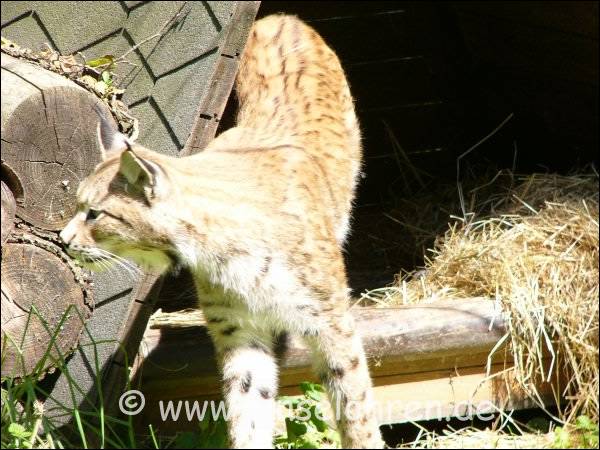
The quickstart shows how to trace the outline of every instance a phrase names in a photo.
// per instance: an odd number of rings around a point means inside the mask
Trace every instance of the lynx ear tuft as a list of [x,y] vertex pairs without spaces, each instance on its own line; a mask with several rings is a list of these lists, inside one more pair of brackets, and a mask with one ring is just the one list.
[[106,119],[105,113],[97,109],[99,120],[97,127],[97,136],[99,147],[102,153],[103,161],[115,154],[120,153],[131,147],[131,142],[127,136],[119,132],[114,123]]

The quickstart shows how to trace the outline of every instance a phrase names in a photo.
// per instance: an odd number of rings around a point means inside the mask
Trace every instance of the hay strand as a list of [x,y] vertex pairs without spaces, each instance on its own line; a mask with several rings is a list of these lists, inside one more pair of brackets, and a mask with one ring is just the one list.
[[514,178],[516,185],[499,194],[490,196],[477,205],[479,212],[487,209],[488,215],[468,214],[453,221],[444,235],[438,238],[426,256],[424,270],[400,276],[395,286],[369,293],[367,298],[385,304],[408,304],[433,299],[485,297],[498,299],[507,313],[514,370],[519,382],[529,395],[543,407],[535,386],[552,381],[554,386],[559,386],[556,396],[560,421],[571,422],[577,414],[585,414],[598,422],[598,262],[598,175],[593,173],[568,176],[540,174]]

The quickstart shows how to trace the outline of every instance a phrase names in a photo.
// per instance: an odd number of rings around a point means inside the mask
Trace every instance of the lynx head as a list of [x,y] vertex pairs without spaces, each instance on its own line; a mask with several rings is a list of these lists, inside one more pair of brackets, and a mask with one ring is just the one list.
[[174,205],[168,205],[173,198],[174,187],[167,174],[169,158],[146,149],[132,142],[103,119],[98,125],[97,134],[104,161],[97,165],[92,174],[82,181],[77,192],[78,205],[75,215],[60,234],[68,253],[88,267],[96,270],[109,267],[112,262],[120,263],[125,267],[134,267],[122,258],[129,258],[144,267],[156,270],[164,270],[175,262],[175,253],[169,237],[173,235],[168,212]]

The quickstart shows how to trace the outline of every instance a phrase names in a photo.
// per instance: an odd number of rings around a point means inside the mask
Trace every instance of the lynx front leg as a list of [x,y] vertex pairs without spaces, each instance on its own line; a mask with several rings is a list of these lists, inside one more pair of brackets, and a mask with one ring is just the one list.
[[353,317],[348,313],[332,315],[327,318],[326,326],[315,335],[307,339],[314,352],[316,370],[322,382],[327,389],[342,439],[342,448],[384,448],[375,414],[371,381],[361,340],[355,331]]
[[249,332],[235,325],[219,323],[217,331],[213,323],[213,338],[218,335],[214,340],[221,363],[223,382],[223,391],[228,417],[228,430],[231,448],[272,448],[275,417],[275,398],[277,390],[277,369],[270,345],[263,340],[254,340]]

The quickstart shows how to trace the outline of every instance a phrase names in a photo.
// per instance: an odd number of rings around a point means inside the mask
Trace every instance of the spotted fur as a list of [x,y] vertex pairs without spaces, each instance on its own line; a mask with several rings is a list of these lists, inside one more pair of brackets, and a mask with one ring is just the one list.
[[[362,344],[348,310],[348,288],[342,253],[350,222],[350,213],[361,162],[360,132],[349,88],[337,56],[314,30],[293,16],[275,15],[256,21],[241,59],[236,89],[240,104],[237,126],[221,134],[201,153],[183,158],[172,158],[146,149],[101,126],[99,136],[106,153],[105,159],[81,185],[78,192],[79,211],[60,235],[71,253],[92,264],[99,265],[115,256],[129,258],[142,265],[164,270],[176,263],[186,265],[194,275],[200,306],[204,311],[222,369],[224,395],[229,409],[230,442],[236,448],[263,448],[272,447],[274,403],[277,390],[276,337],[288,332],[302,336],[314,352],[315,370],[328,390],[333,406],[340,410],[338,425],[345,448],[377,448],[383,446],[374,413],[371,383]],[[345,412],[352,406],[354,418]]]

